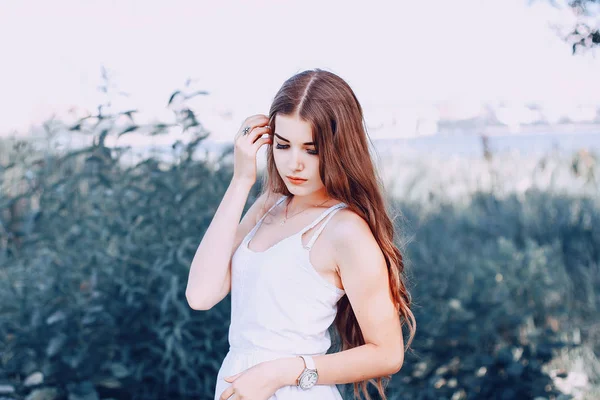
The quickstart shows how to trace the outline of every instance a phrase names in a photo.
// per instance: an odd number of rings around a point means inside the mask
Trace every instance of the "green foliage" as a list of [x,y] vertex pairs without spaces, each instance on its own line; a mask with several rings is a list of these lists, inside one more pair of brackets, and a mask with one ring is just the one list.
[[390,392],[417,399],[452,398],[457,393],[458,398],[532,398],[557,394],[549,377],[541,371],[541,366],[551,360],[554,349],[572,345],[576,336],[600,350],[600,344],[594,334],[598,330],[600,270],[600,210],[596,199],[564,196],[531,190],[522,195],[516,195],[500,200],[488,193],[477,193],[465,207],[449,204],[434,212],[424,212],[419,205],[398,204],[414,227],[414,238],[408,252],[414,285],[412,292],[418,329],[414,354],[408,356],[402,371],[406,379],[392,381]]
[[569,5],[573,10],[574,13],[579,16],[581,20],[577,23],[572,32],[568,35],[567,40],[572,43],[572,53],[576,54],[579,49],[584,49],[600,46],[600,29],[596,26],[590,26],[590,24],[585,21],[585,17],[589,17],[595,13],[590,9],[594,9],[597,13],[600,0],[570,0]]
[[[91,381],[103,395],[129,392],[140,398],[168,398],[205,394],[213,391],[214,377],[226,350],[229,313],[228,299],[209,313],[194,312],[188,305],[184,294],[191,259],[226,189],[232,173],[231,165],[191,160],[194,151],[206,136],[203,132],[196,131],[172,164],[151,157],[129,166],[120,161],[125,149],[106,147],[106,137],[124,132],[117,122],[119,115],[100,114],[94,117],[82,119],[72,129],[94,135],[94,144],[62,155],[48,151],[44,154],[29,153],[34,149],[22,143],[15,146],[12,156],[16,161],[3,165],[2,174],[5,189],[0,200],[3,230],[0,239],[0,341],[2,348],[0,379],[18,381],[36,371],[42,372],[47,383],[59,385],[67,392],[69,383]],[[16,168],[21,172],[7,179]]]
[[[212,398],[217,371],[228,347],[229,297],[207,312],[192,311],[184,295],[192,257],[222,198],[233,172],[226,156],[211,162],[192,158],[207,134],[189,108],[180,104],[175,123],[135,124],[133,110],[109,114],[100,107],[97,115],[83,118],[71,127],[71,132],[92,137],[93,144],[61,153],[22,141],[1,150],[0,188],[0,379],[13,385],[21,399],[34,388],[51,386],[63,399],[96,391],[102,398]],[[391,399],[531,398],[559,393],[543,369],[558,348],[575,344],[575,337],[599,351],[597,338],[600,276],[600,213],[596,198],[531,191],[501,198],[486,192],[477,192],[466,206],[447,200],[436,209],[394,198],[409,225],[399,225],[400,230],[415,237],[405,250],[418,335],[400,373],[393,377],[388,390]],[[173,147],[173,162],[166,162],[152,156],[132,164],[123,161],[128,149],[107,145],[110,138],[141,131],[156,136],[170,127],[180,127],[189,139]],[[38,371],[43,374],[44,384],[24,385],[23,380]],[[175,92],[167,104],[172,107],[178,98],[190,96]],[[253,203],[259,188],[254,188],[247,205]]]

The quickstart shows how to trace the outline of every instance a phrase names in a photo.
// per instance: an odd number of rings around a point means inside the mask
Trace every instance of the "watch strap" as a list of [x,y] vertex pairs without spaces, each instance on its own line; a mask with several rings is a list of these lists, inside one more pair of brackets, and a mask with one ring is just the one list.
[[312,357],[313,356],[301,355],[299,356],[302,357],[305,363],[305,365],[307,369],[316,370],[314,361]]

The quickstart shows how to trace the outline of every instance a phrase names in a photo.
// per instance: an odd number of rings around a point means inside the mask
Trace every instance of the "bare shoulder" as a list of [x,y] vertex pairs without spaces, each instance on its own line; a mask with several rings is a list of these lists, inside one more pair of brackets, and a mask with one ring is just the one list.
[[336,246],[352,244],[356,244],[356,240],[369,240],[371,237],[374,241],[374,238],[369,225],[362,217],[355,212],[346,208],[342,208],[337,213],[332,220],[332,237]]
[[273,206],[282,195],[278,193],[268,191],[263,193],[259,196],[251,207],[253,209],[254,219],[254,223],[257,223],[260,218]]
[[358,265],[357,260],[379,260],[383,258],[383,254],[374,236],[368,223],[358,214],[346,208],[340,210],[332,220],[334,223],[332,227],[331,238],[334,250],[335,259],[339,269],[345,268],[351,268]]
[[281,196],[279,194],[271,192],[265,192],[260,195],[252,204],[247,211],[240,222],[236,231],[236,238],[234,243],[233,251],[237,248],[243,239],[252,229],[258,221]]

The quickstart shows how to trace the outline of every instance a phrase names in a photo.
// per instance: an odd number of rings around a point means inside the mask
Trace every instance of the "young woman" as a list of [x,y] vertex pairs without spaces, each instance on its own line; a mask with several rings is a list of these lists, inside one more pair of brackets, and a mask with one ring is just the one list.
[[[288,79],[276,94],[268,116],[256,115],[246,119],[235,138],[233,178],[193,258],[186,291],[188,302],[194,310],[209,310],[231,291],[232,305],[228,352],[218,373],[214,399],[288,400],[297,399],[343,399],[335,384],[354,383],[354,396],[359,397],[358,385],[368,400],[367,383],[376,379],[379,394],[385,399],[383,380],[400,370],[405,354],[402,327],[406,322],[410,331],[407,348],[413,340],[416,326],[409,295],[404,282],[402,255],[393,242],[394,227],[385,207],[381,184],[370,155],[361,106],[347,83],[333,73],[317,69],[302,72]],[[259,148],[267,144],[267,163],[263,192],[238,224],[250,190],[256,179],[256,155]],[[341,340],[341,351],[326,355],[331,343],[329,329],[333,324]]]

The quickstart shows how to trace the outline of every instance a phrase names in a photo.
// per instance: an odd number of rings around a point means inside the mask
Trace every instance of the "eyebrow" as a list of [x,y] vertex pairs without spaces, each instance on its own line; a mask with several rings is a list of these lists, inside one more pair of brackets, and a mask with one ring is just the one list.
[[[276,136],[280,139],[289,143],[290,141],[288,139],[284,138],[276,133],[273,134]],[[304,143],[302,144],[304,145],[314,145],[314,142],[306,142]]]

